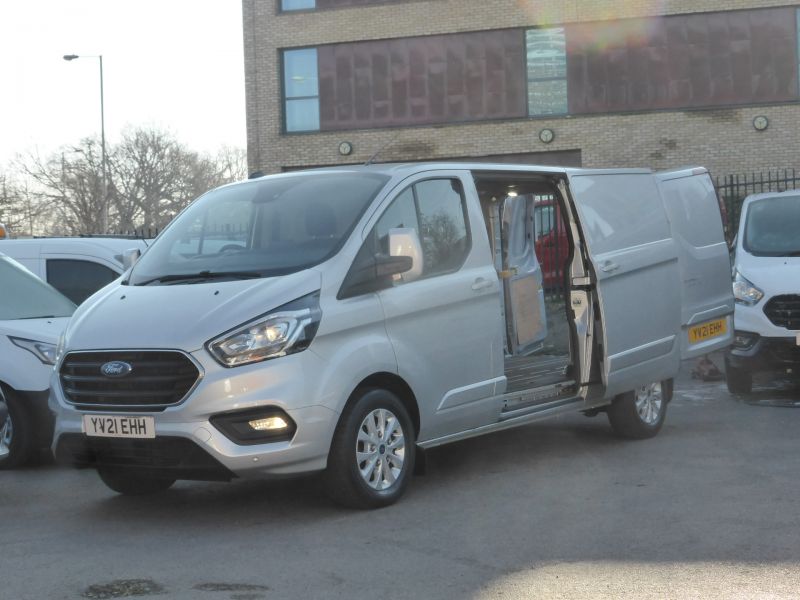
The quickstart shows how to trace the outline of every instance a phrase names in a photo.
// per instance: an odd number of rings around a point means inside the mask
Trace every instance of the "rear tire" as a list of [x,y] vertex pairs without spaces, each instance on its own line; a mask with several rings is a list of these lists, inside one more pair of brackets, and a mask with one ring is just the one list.
[[5,458],[0,459],[0,469],[10,469],[25,465],[32,461],[34,454],[38,451],[32,416],[29,411],[19,400],[12,390],[0,386],[0,397],[4,397],[8,410],[8,416],[5,426],[0,429],[0,443],[7,447],[9,451]]
[[343,413],[335,431],[328,460],[328,466],[323,476],[326,493],[334,502],[350,508],[363,509],[384,507],[396,502],[403,494],[414,472],[415,452],[415,432],[407,410],[397,396],[384,389],[368,389],[362,391]]
[[671,394],[670,381],[653,383],[640,387],[634,391],[619,395],[607,410],[608,418],[613,430],[618,436],[630,439],[646,439],[651,438],[658,434],[665,420],[668,401]]
[[753,376],[751,372],[743,368],[734,368],[726,362],[726,383],[728,391],[732,394],[748,394],[752,392],[753,382]]
[[175,483],[175,479],[156,477],[152,475],[134,470],[107,468],[98,468],[98,474],[105,485],[114,491],[120,494],[133,496],[153,494],[164,491],[170,487]]

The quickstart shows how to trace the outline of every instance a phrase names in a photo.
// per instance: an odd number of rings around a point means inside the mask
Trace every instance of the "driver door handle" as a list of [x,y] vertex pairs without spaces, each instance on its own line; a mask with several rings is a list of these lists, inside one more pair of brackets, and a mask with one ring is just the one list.
[[493,287],[493,282],[491,280],[481,277],[477,277],[474,281],[471,287],[473,291],[479,291]]
[[603,272],[608,273],[614,272],[620,268],[620,265],[611,261],[604,261],[600,267]]

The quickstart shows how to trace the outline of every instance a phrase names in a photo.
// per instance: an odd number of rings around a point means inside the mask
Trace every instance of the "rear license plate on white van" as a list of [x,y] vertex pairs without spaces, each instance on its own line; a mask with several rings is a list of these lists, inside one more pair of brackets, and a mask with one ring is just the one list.
[[155,438],[155,429],[154,418],[150,416],[118,416],[96,415],[83,415],[83,428],[85,435],[93,437],[138,438]]
[[714,338],[724,336],[727,332],[727,320],[723,318],[690,327],[688,331],[689,342],[693,344]]

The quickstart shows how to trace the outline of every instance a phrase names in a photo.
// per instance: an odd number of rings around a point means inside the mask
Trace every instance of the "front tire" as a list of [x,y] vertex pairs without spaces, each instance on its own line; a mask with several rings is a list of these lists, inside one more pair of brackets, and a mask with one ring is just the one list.
[[398,397],[385,389],[369,389],[361,392],[343,413],[335,431],[324,479],[327,494],[335,502],[347,507],[361,509],[384,507],[396,502],[403,494],[414,471],[415,451],[415,432],[407,411]]
[[8,416],[5,424],[0,430],[0,445],[9,451],[0,461],[0,469],[10,469],[25,465],[31,461],[37,451],[33,420],[30,413],[13,392],[0,386],[0,398],[4,398],[8,409]]
[[728,391],[732,394],[748,394],[752,392],[753,382],[753,376],[751,372],[743,368],[735,368],[726,362],[726,383]]
[[175,479],[157,477],[150,474],[134,470],[107,468],[98,468],[98,474],[105,485],[114,491],[120,494],[134,496],[154,494],[166,490],[175,483]]
[[661,429],[665,420],[668,401],[671,394],[670,382],[665,381],[648,384],[640,387],[634,391],[619,395],[607,410],[608,418],[613,430],[618,436],[630,439],[645,439],[654,437]]

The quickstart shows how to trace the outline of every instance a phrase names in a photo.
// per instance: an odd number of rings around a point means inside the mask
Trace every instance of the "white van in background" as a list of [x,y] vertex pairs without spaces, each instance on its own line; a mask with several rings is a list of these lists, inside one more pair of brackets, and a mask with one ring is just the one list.
[[[125,495],[163,491],[177,479],[226,480],[236,477],[322,472],[331,498],[353,507],[382,507],[400,498],[412,475],[418,450],[513,427],[566,412],[605,413],[620,436],[643,439],[659,433],[681,359],[728,346],[732,336],[733,297],[717,199],[705,168],[662,174],[640,169],[590,170],[488,164],[424,163],[324,169],[271,176],[218,188],[201,197],[174,219],[126,275],[81,305],[67,328],[52,382],[50,404],[57,417],[53,448],[60,460],[95,468],[108,487]],[[537,198],[550,198],[560,221],[551,228],[567,236],[557,276],[544,277],[535,253]]]
[[736,301],[735,314],[735,340],[726,358],[727,385],[730,392],[740,394],[751,393],[754,375],[761,373],[779,374],[800,380],[800,190],[752,195],[744,200],[734,249],[734,275],[733,290]]
[[39,451],[49,446],[52,439],[53,417],[47,406],[48,390],[59,338],[76,307],[71,301],[10,258],[0,254],[0,404],[7,405],[9,417],[0,427],[0,468],[8,468],[22,465],[34,458]]
[[0,251],[20,263],[44,281],[50,284],[76,304],[80,304],[93,293],[119,277],[126,268],[125,257],[134,249],[143,252],[148,244],[142,239],[117,238],[98,236],[99,237],[0,239]]

